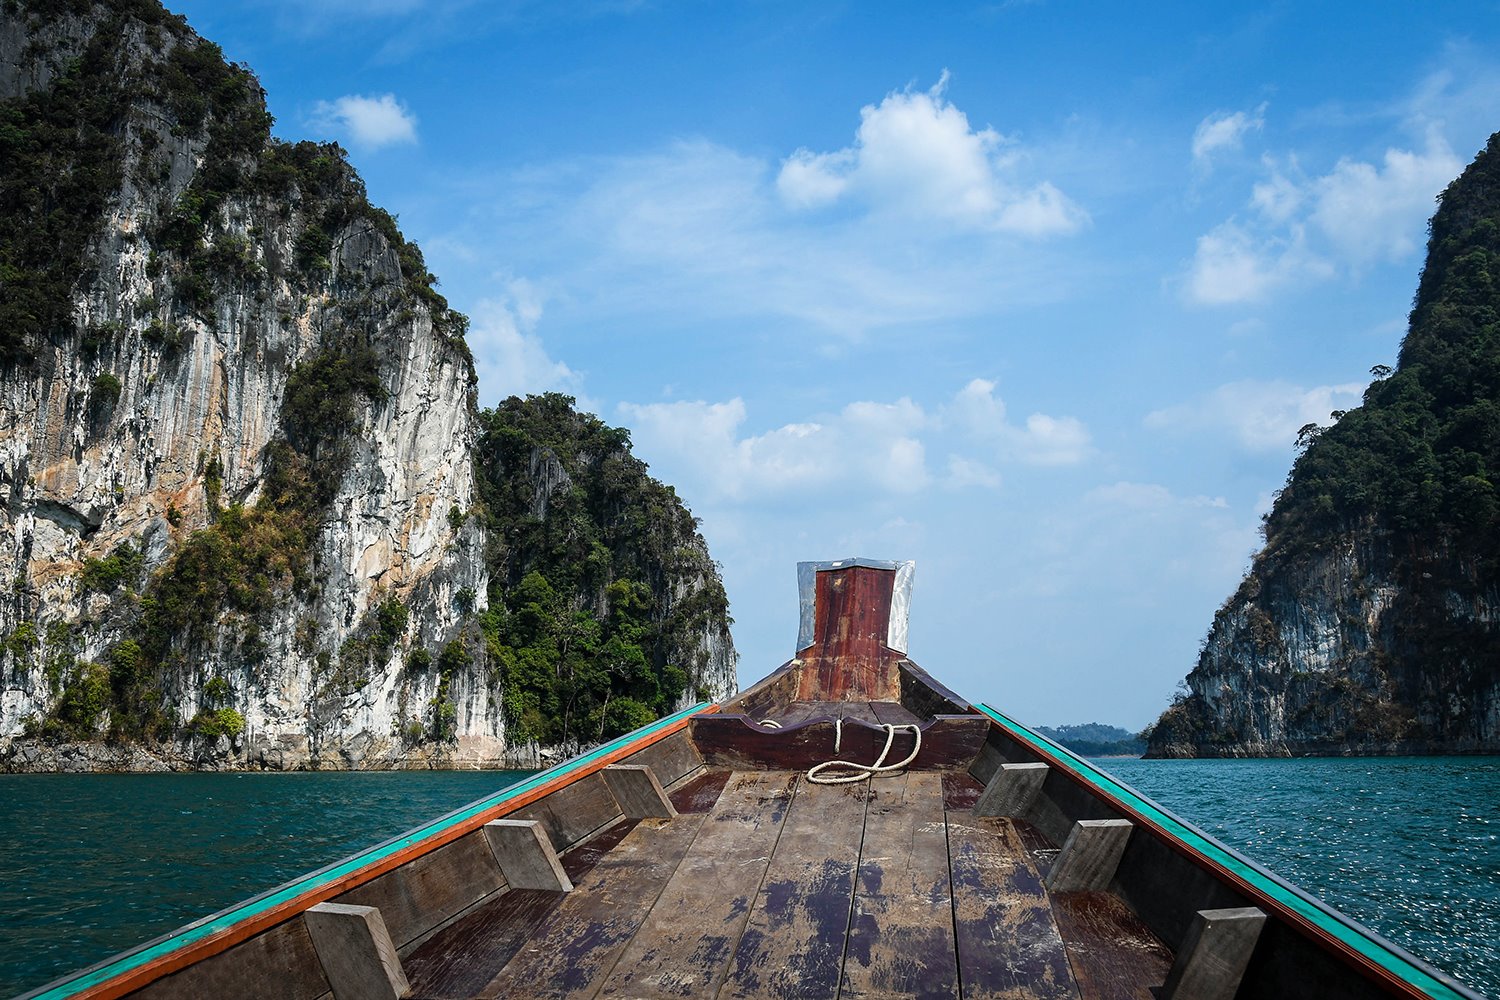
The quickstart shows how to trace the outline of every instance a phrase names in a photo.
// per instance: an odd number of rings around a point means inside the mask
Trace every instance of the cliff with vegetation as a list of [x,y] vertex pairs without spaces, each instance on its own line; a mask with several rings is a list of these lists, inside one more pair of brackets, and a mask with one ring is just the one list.
[[1305,426],[1298,440],[1303,449],[1265,522],[1266,543],[1239,589],[1218,612],[1186,689],[1149,732],[1150,756],[1222,756],[1349,753],[1500,752],[1500,390],[1500,137],[1498,133],[1470,167],[1446,189],[1431,223],[1427,258],[1396,369],[1377,366],[1361,407],[1335,415],[1332,427]]
[[[257,79],[151,0],[5,0],[0,18],[0,574],[0,769],[459,766],[535,759],[544,746],[577,744],[703,692],[719,696],[734,688],[722,587],[689,515],[628,453],[628,440],[552,399],[538,411],[559,425],[508,430],[506,413],[528,412],[528,402],[478,412],[465,321],[440,295],[417,247],[374,205],[338,146],[276,141]],[[610,640],[646,665],[603,666],[607,682],[578,678]],[[549,586],[547,622],[527,618],[530,603],[511,594],[539,581]],[[636,501],[652,500],[664,526],[620,528]],[[591,616],[600,629],[598,649],[565,628]],[[562,570],[573,556],[594,560],[577,577]],[[585,427],[607,439],[565,448]],[[608,485],[595,487],[594,475],[623,468]],[[569,681],[540,680],[545,666]]]

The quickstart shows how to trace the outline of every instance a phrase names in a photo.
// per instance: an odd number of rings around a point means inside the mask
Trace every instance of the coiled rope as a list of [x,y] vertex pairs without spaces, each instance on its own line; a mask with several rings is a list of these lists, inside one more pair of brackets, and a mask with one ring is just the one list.
[[[807,780],[813,783],[824,784],[850,783],[870,779],[878,775],[891,773],[903,769],[914,761],[920,751],[922,738],[920,726],[916,724],[884,724],[887,735],[884,747],[876,761],[869,765],[843,760],[831,760],[813,766],[807,773]],[[915,744],[913,750],[904,760],[894,764],[885,764],[898,730],[910,730],[914,735]],[[838,718],[836,724],[835,754],[840,752],[842,732],[842,718]],[[822,773],[831,769],[842,769],[831,774]]]

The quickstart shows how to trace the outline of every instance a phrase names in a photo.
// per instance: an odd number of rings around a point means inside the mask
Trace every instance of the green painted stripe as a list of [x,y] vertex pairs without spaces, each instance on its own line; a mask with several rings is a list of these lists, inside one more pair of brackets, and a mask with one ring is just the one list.
[[986,704],[979,705],[978,709],[1023,743],[1045,751],[1107,798],[1144,816],[1191,850],[1236,874],[1250,885],[1399,978],[1434,997],[1446,1000],[1479,1000],[1483,998],[1334,909],[1303,892],[1182,819],[1063,746],[1019,724]]
[[128,972],[162,956],[230,928],[237,923],[371,865],[552,780],[584,768],[605,755],[651,735],[707,708],[706,701],[665,718],[553,767],[379,845],[220,912],[145,945],[20,998],[24,1000],[60,1000]]

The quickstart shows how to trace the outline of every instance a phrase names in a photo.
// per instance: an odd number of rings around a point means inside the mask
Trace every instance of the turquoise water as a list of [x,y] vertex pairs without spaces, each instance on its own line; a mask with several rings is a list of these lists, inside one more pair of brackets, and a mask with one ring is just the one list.
[[1500,757],[1153,761],[1132,759],[1099,759],[1096,763],[1171,811],[1481,993],[1500,998]]
[[12,996],[176,928],[195,919],[381,841],[519,780],[526,772],[425,772],[114,775],[0,775],[0,996]]
[[[509,784],[523,775],[517,772],[407,772],[403,773],[113,775],[0,775],[0,997],[19,993],[382,840]],[[1485,994],[1500,995],[1500,757],[1217,761],[1101,760],[1097,762],[1159,803]]]

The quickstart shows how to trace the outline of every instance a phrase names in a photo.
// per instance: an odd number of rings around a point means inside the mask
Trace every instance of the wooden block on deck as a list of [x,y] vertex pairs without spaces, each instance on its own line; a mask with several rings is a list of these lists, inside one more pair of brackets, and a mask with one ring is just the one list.
[[1108,890],[1133,828],[1128,820],[1111,819],[1106,820],[1080,820],[1075,823],[1047,878],[1047,888],[1053,892]]
[[967,812],[947,812],[957,959],[963,998],[997,997],[1077,1000],[1078,991],[1044,886],[1017,831],[1009,819],[975,817]]
[[840,993],[840,997],[918,997],[934,1000],[959,996],[944,810],[944,781],[957,775],[950,773],[914,772],[872,783],[873,796],[867,807],[864,838]]
[[562,865],[547,834],[537,820],[501,820],[490,821],[484,827],[484,833],[509,886],[513,888],[570,892],[573,886]]
[[410,988],[399,958],[379,910],[373,907],[328,903],[321,903],[304,912],[303,918],[326,976],[336,1000],[397,1000],[407,994]]
[[617,764],[606,767],[602,773],[624,816],[628,819],[661,818],[669,819],[675,816],[676,812],[654,772],[649,766]]
[[1233,1000],[1266,920],[1265,913],[1254,907],[1198,911],[1182,944],[1161,993],[1162,1000]]
[[1023,815],[1037,796],[1050,768],[1044,763],[1004,763],[995,771],[974,805],[975,814],[986,816],[1003,816],[1018,817]]

